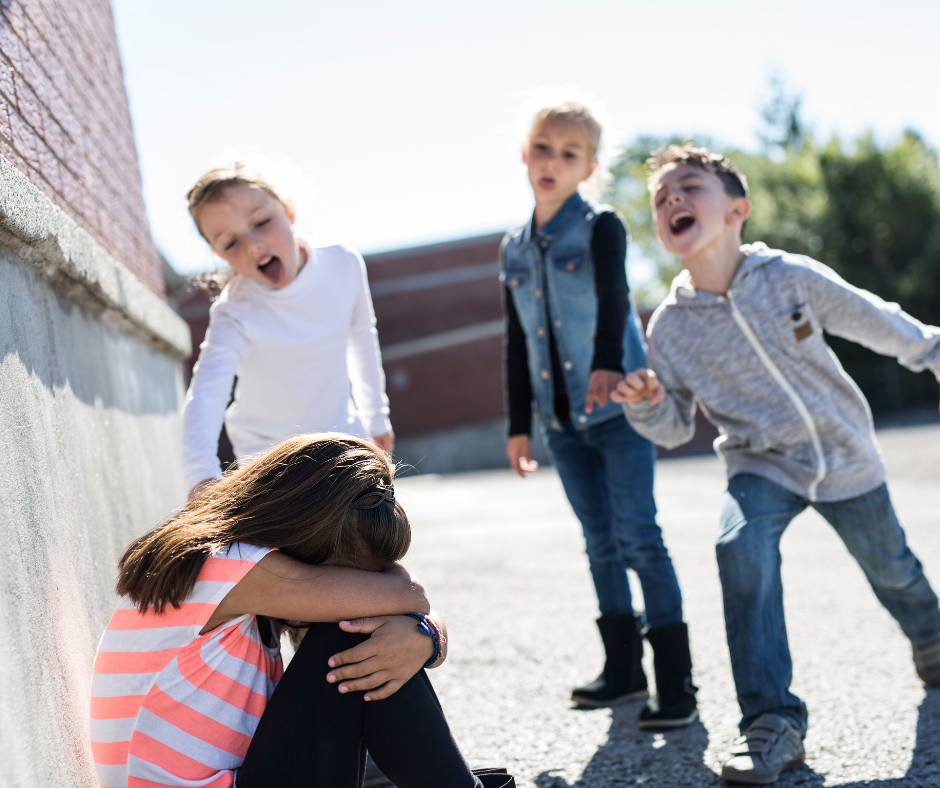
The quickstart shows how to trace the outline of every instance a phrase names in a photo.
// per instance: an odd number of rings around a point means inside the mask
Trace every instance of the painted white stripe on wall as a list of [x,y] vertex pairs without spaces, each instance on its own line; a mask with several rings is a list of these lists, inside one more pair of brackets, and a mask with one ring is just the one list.
[[444,286],[488,279],[497,280],[499,273],[499,262],[493,262],[484,264],[474,265],[380,281],[370,285],[370,291],[373,297],[412,292]]
[[435,334],[417,339],[394,344],[382,348],[382,358],[384,362],[395,361],[480,340],[503,335],[504,325],[502,318],[450,331]]

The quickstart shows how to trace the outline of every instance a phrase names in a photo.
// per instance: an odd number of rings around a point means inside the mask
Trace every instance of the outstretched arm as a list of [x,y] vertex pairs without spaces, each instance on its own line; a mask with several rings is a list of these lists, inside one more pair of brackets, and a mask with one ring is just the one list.
[[903,311],[898,304],[886,302],[876,295],[850,285],[831,269],[815,261],[811,261],[806,269],[807,292],[810,304],[822,328],[831,334],[859,343],[881,354],[895,357],[906,367],[916,372],[930,369],[936,376],[940,374],[940,328],[925,325]]
[[389,416],[389,405],[376,325],[376,319],[369,289],[366,267],[360,255],[354,252],[349,252],[357,258],[353,264],[357,269],[351,273],[354,277],[355,299],[350,325],[347,358],[353,400],[369,438],[390,455],[394,445],[394,437]]
[[640,369],[628,374],[612,393],[611,399],[622,404],[626,417],[635,430],[653,442],[666,448],[674,448],[687,442],[694,436],[696,404],[692,393],[655,350],[654,343],[650,341],[649,357],[652,369]]
[[186,489],[190,491],[190,501],[194,498],[203,483],[221,475],[221,467],[217,454],[217,447],[226,408],[229,403],[238,366],[245,340],[243,328],[234,320],[214,311],[209,325],[183,406],[183,461]]

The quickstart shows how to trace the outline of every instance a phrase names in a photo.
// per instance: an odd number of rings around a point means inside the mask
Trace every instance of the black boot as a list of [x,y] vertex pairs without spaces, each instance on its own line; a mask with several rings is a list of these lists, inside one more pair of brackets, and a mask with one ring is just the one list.
[[670,626],[649,630],[646,636],[653,648],[657,695],[651,699],[641,713],[638,726],[644,729],[675,728],[687,726],[699,718],[695,696],[697,689],[692,683],[691,671],[692,667],[687,626],[684,621]]
[[648,696],[647,682],[642,666],[643,645],[640,633],[641,619],[637,616],[630,614],[615,616],[603,616],[596,621],[604,645],[606,657],[605,667],[599,677],[588,685],[574,689],[571,700],[580,707],[593,708],[609,707],[633,699]]

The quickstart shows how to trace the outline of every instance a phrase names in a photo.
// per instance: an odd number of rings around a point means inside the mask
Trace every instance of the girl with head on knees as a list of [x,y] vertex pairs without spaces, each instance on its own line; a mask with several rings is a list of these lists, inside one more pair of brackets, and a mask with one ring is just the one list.
[[[424,668],[441,665],[448,649],[443,621],[431,611],[423,588],[400,563],[410,544],[410,523],[392,487],[394,468],[386,453],[363,439],[337,434],[295,436],[220,478],[168,521],[130,544],[120,562],[117,591],[121,599],[101,640],[95,662],[91,711],[91,740],[98,780],[102,788],[168,786],[353,788],[362,784],[366,748],[398,788],[504,788],[515,784],[501,769],[472,773],[453,740]],[[282,666],[278,641],[284,624],[310,627],[286,672]]]

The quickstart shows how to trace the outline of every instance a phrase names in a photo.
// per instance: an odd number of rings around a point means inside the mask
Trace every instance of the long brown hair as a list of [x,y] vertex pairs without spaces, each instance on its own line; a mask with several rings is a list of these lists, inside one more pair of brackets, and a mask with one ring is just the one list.
[[142,612],[152,606],[160,614],[168,604],[177,608],[193,588],[206,558],[237,541],[274,548],[304,563],[319,564],[327,561],[352,564],[368,559],[386,566],[402,558],[410,547],[410,523],[400,503],[387,501],[372,509],[350,508],[358,497],[393,483],[394,465],[383,452],[367,441],[338,433],[296,436],[274,447],[246,465],[228,473],[168,521],[130,544],[120,562],[116,593],[128,596]]

